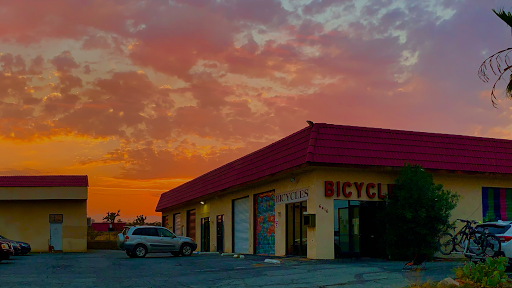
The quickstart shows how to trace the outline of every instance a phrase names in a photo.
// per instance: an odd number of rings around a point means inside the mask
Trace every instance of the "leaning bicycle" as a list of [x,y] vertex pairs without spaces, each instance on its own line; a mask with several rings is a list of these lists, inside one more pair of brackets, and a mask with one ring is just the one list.
[[466,224],[454,235],[448,232],[445,232],[440,235],[439,244],[439,250],[442,255],[458,254],[462,254],[468,258],[476,258],[495,257],[501,250],[501,242],[497,236],[487,231],[487,229],[478,229],[473,226],[479,222],[468,220],[458,219],[456,220]]

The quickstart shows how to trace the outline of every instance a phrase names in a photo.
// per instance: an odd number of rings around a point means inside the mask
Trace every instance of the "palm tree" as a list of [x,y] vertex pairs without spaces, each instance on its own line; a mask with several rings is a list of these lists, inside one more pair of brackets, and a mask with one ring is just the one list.
[[[505,49],[500,51],[492,55],[485,60],[481,65],[478,71],[478,75],[481,80],[487,83],[490,79],[487,70],[490,69],[495,76],[498,76],[498,78],[495,82],[491,91],[491,100],[494,107],[496,108],[497,104],[496,101],[497,99],[495,95],[496,87],[497,83],[504,77],[507,72],[512,72],[512,62],[508,55],[508,54],[512,52],[512,47]],[[493,9],[493,12],[509,26],[510,26],[512,30],[512,13],[504,11],[504,8],[497,11]],[[509,77],[509,81],[505,91],[507,97],[512,98],[512,73]]]

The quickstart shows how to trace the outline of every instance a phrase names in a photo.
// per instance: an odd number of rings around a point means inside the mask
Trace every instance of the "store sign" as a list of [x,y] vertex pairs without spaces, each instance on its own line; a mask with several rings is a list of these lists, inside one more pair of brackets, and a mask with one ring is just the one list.
[[[371,199],[377,198],[380,199],[386,199],[386,195],[391,195],[393,187],[396,185],[394,184],[386,184],[382,185],[381,183],[347,182],[342,183],[339,181],[335,182],[331,181],[325,181],[325,197],[331,197],[335,195],[339,197],[351,198],[353,195],[360,199],[364,192],[368,198]],[[386,193],[384,193],[382,188],[385,185],[387,189]]]
[[276,205],[280,204],[284,204],[296,202],[300,202],[308,199],[309,193],[308,188],[302,188],[304,189],[300,189],[283,193],[281,194],[276,194],[275,197],[275,203]]

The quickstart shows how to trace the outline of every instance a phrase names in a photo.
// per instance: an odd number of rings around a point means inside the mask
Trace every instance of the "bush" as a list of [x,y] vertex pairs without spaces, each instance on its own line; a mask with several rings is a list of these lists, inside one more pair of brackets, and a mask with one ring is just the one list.
[[432,175],[424,171],[421,166],[406,164],[400,171],[391,195],[388,195],[386,209],[384,213],[386,224],[386,249],[390,258],[397,260],[412,260],[415,255],[426,254],[430,259],[438,250],[438,238],[441,233],[449,228],[451,212],[456,206],[460,198],[458,194],[449,190],[444,190],[442,185],[434,183]]
[[462,267],[455,270],[455,276],[470,287],[509,287],[510,283],[508,279],[508,275],[505,274],[506,265],[508,261],[508,257],[501,257],[499,258],[487,258],[485,262],[476,264],[472,263],[467,263]]

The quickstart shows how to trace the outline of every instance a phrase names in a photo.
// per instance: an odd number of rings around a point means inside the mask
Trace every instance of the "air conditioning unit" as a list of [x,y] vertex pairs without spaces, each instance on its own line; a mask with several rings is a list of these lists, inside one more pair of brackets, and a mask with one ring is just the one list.
[[304,212],[303,215],[303,225],[306,226],[311,227],[315,227],[316,225],[316,215],[314,214],[310,214],[306,212]]

